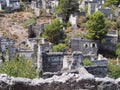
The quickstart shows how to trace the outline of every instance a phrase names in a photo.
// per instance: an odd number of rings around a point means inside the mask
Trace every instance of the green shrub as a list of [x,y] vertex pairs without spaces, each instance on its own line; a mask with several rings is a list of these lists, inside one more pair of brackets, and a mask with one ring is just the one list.
[[31,79],[36,77],[36,67],[34,66],[32,66],[32,61],[31,60],[27,60],[23,57],[19,57],[21,58],[18,58],[14,60],[12,60],[2,63],[2,65],[0,65],[0,73],[4,73],[11,76],[16,77],[18,77],[31,78]]
[[45,9],[44,8],[40,8],[40,12],[41,16],[46,16],[46,12],[47,13]]
[[86,28],[86,23],[83,23],[79,26],[82,28]]
[[73,26],[72,25],[69,21],[67,24],[67,27]]
[[66,45],[61,43],[57,45],[54,45],[53,48],[54,53],[55,52],[64,51],[66,47]]
[[79,26],[83,23],[86,23],[86,18],[82,16],[83,17],[78,18],[77,23]]
[[30,12],[34,14],[34,10],[30,8],[29,11]]
[[88,59],[87,58],[83,60],[83,65],[86,66],[91,66],[92,64],[92,62]]
[[36,22],[36,19],[34,18],[32,18],[24,22],[23,23],[23,27],[26,28],[30,25],[33,24],[37,23]]
[[20,5],[20,10],[23,11],[25,10],[25,6],[22,2]]
[[64,25],[63,26],[63,22],[62,22],[57,18],[55,19],[49,24],[44,27],[44,32],[42,33],[42,37],[45,38],[46,38],[46,40],[52,43],[56,44],[64,42],[64,41],[66,37],[66,35],[63,29]]
[[110,20],[106,20],[106,27],[107,29],[111,29],[112,25],[112,22]]
[[120,77],[120,66],[118,66],[111,61],[109,61],[108,64],[108,76],[112,78],[116,78],[115,79]]
[[69,28],[68,27],[65,31],[65,33],[70,33],[72,30]]

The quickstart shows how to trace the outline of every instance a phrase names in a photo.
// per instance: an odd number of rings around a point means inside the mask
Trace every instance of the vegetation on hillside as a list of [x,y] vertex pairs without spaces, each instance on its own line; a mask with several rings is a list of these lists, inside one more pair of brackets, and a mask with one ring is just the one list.
[[83,61],[83,65],[86,66],[91,66],[92,64],[92,63],[89,59],[85,58]]
[[36,77],[37,76],[36,73],[36,67],[32,65],[32,61],[30,60],[28,60],[23,57],[18,57],[20,58],[16,58],[16,59],[5,62],[3,62],[0,66],[0,73],[5,73],[6,74],[14,77],[18,77],[31,78],[31,79]]
[[66,45],[62,43],[61,43],[57,45],[54,45],[53,47],[53,51],[56,52],[65,51],[66,47]]
[[70,13],[71,14],[72,14],[77,11],[78,11],[79,7],[79,5],[78,0],[59,0],[58,6],[57,6],[55,11],[56,11],[57,14],[61,14],[64,18],[66,22],[69,20]]
[[117,42],[116,50],[116,54],[118,57],[119,60],[120,58],[120,41],[118,44]]
[[117,65],[111,61],[109,61],[108,64],[108,76],[112,78],[115,78],[116,79],[120,77],[120,66],[118,65]]
[[57,44],[61,42],[63,42],[66,37],[65,32],[64,34],[63,28],[64,26],[62,22],[61,23],[59,19],[54,19],[49,25],[45,26],[44,31],[42,35],[42,36],[48,40],[49,41],[55,44]]
[[87,38],[94,40],[101,40],[103,37],[104,39],[104,37],[107,33],[106,25],[105,21],[105,17],[104,14],[98,11],[99,12],[96,12],[92,14],[87,22],[87,29],[88,31]]
[[23,23],[23,27],[26,28],[30,25],[31,25],[36,23],[36,19],[34,18],[30,18],[32,19],[29,19],[24,22]]
[[106,7],[111,7],[113,5],[119,5],[120,4],[120,0],[106,0],[105,4],[103,5]]
[[119,37],[120,35],[120,20],[117,20],[116,23],[116,28],[118,32]]
[[22,2],[20,5],[20,10],[23,11],[25,10],[25,6]]

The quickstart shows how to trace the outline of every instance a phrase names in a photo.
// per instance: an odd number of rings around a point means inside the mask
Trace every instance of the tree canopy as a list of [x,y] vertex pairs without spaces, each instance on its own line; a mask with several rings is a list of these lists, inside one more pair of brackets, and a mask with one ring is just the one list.
[[105,4],[103,5],[107,7],[108,7],[112,5],[118,5],[120,2],[119,0],[106,0]]
[[55,8],[57,9],[55,9],[57,14],[61,14],[64,18],[65,16],[65,21],[68,21],[70,14],[71,14],[75,12],[79,9],[79,5],[78,1],[80,0],[59,0],[58,6]]
[[63,30],[63,26],[64,26],[62,22],[61,23],[59,19],[54,19],[49,25],[45,26],[44,31],[42,35],[42,36],[48,40],[49,41],[55,44],[59,44],[58,43],[63,41],[64,40],[66,36]]
[[99,12],[96,12],[92,14],[87,22],[87,29],[88,31],[87,38],[94,40],[102,40],[100,39],[104,38],[105,34],[106,36],[107,31],[106,27],[105,18],[104,14],[98,11]]

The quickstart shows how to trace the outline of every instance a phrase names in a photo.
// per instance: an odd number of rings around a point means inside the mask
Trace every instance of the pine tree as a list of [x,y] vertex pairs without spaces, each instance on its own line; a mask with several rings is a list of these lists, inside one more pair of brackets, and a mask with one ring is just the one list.
[[103,14],[104,13],[102,13],[98,11],[98,12],[93,13],[93,15],[91,15],[89,20],[87,22],[87,28],[88,32],[87,36],[89,39],[96,40],[102,40],[100,39],[104,38],[105,34],[106,36],[107,31],[106,27],[105,18]]
[[56,8],[56,13],[59,14],[60,14],[65,17],[65,21],[68,21],[70,14],[71,14],[75,12],[79,9],[79,5],[78,1],[80,0],[59,0],[58,6]]

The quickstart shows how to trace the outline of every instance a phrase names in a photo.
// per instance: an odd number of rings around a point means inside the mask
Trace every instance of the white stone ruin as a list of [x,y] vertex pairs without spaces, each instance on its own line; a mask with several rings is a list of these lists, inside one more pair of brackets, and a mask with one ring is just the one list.
[[42,72],[43,71],[42,68],[43,68],[42,63],[42,58],[41,54],[42,56],[41,47],[42,46],[38,45],[38,49],[37,58],[37,69],[38,73]]
[[72,14],[71,14],[69,20],[69,21],[72,25],[72,27],[77,27],[77,16]]
[[68,71],[69,67],[67,57],[68,56],[64,56],[63,63],[63,70],[66,70],[67,69]]
[[38,8],[36,8],[34,9],[35,13],[36,16],[40,16],[40,9]]
[[2,11],[2,6],[0,2],[0,11]]
[[90,15],[97,11],[98,11],[98,3],[96,2],[89,2],[88,5],[88,14]]

